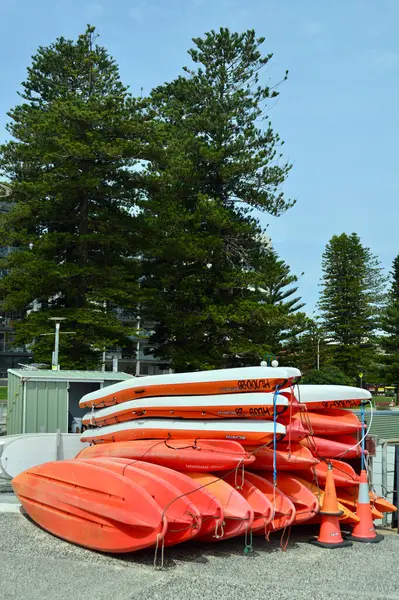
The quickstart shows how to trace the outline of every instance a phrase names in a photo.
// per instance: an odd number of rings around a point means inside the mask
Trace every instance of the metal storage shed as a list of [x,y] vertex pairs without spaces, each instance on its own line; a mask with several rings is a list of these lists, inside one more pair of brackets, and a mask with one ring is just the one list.
[[58,430],[66,434],[72,417],[82,417],[88,410],[79,408],[79,401],[82,396],[90,392],[133,377],[129,374],[118,372],[29,370],[21,369],[8,369],[8,401],[7,434],[34,433],[52,433]]

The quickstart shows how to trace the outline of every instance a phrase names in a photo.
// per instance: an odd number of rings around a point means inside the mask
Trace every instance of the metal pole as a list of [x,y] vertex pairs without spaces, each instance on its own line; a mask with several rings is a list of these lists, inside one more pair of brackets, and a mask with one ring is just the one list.
[[59,342],[60,326],[60,322],[56,320],[55,327],[55,338],[54,357],[54,361],[56,369],[54,370],[60,370],[59,365]]
[[[387,468],[387,452],[388,442],[384,441],[382,445],[381,466],[382,464],[382,492],[383,496],[387,496],[388,479]],[[383,527],[387,526],[388,520],[387,513],[383,513]]]
[[136,376],[140,376],[140,337],[139,339],[141,320],[140,315],[138,315],[137,318],[137,333],[136,354],[136,370],[135,374]]
[[25,434],[26,432],[26,425],[27,399],[27,395],[26,380],[22,378],[22,386],[23,400],[22,421],[22,433]]
[[320,370],[320,338],[318,338],[317,341],[317,370]]

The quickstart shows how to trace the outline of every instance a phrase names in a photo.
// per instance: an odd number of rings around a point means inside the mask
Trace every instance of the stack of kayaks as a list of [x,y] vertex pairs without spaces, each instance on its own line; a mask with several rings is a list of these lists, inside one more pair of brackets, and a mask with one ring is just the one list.
[[[172,546],[195,538],[202,542],[214,542],[238,536],[264,535],[277,531],[284,533],[293,525],[318,522],[327,471],[327,461],[332,463],[343,522],[356,523],[355,506],[359,477],[345,460],[358,454],[358,440],[363,430],[357,417],[346,409],[358,405],[370,395],[363,390],[338,386],[298,386],[300,371],[292,368],[250,367],[246,368],[134,378],[86,395],[81,399],[80,406],[89,409],[83,421],[87,429],[80,438],[91,445],[83,449],[74,460],[49,463],[29,469],[13,480],[14,489],[26,511],[43,528],[66,540],[95,550],[107,552],[129,552],[148,547]],[[373,517],[379,518],[382,512],[393,510],[392,505],[374,497]]]

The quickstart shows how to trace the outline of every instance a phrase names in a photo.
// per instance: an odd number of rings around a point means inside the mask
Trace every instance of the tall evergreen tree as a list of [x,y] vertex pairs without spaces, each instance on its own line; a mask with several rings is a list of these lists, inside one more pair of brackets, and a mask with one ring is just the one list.
[[375,345],[375,337],[383,296],[385,281],[379,261],[368,248],[362,245],[359,236],[354,233],[350,235],[344,234],[332,236],[323,254],[322,263],[323,276],[321,297],[319,302],[322,318],[322,324],[327,334],[335,343],[333,347],[334,364],[350,377],[357,377],[360,371],[366,371],[373,358],[373,349]]
[[[259,48],[265,39],[256,37],[253,30],[240,34],[221,29],[194,40],[195,47],[188,52],[195,66],[172,82],[155,89],[151,97],[151,106],[165,154],[152,172],[153,186],[151,196],[141,203],[143,227],[146,237],[143,286],[147,291],[147,315],[159,323],[152,339],[160,355],[167,357],[178,370],[218,367],[257,361],[270,347],[270,342],[257,334],[276,318],[276,308],[262,302],[262,274],[252,267],[262,252],[259,226],[251,211],[257,209],[278,216],[293,204],[284,199],[281,188],[291,166],[280,163],[280,139],[265,116],[265,103],[278,95],[276,89],[260,83],[260,72],[270,61],[271,55],[262,56]],[[265,128],[258,125],[264,118]]]
[[290,267],[281,259],[273,248],[266,246],[262,250],[253,264],[254,271],[259,275],[260,283],[257,288],[261,295],[261,303],[273,311],[274,317],[270,319],[270,323],[259,331],[259,335],[266,339],[271,346],[271,350],[274,355],[280,355],[280,361],[285,361],[284,356],[288,358],[287,345],[295,339],[306,329],[308,321],[304,313],[300,312],[304,305],[300,297],[296,295],[298,291],[298,277],[291,273]]
[[20,248],[1,263],[9,272],[0,282],[0,298],[4,310],[27,309],[35,299],[41,310],[31,312],[18,330],[18,339],[24,342],[32,342],[36,360],[48,362],[52,338],[39,336],[51,327],[47,317],[55,315],[68,317],[68,329],[76,331],[74,338],[63,338],[61,357],[64,366],[85,368],[96,366],[99,352],[107,344],[129,345],[126,331],[112,313],[113,306],[132,306],[137,300],[137,267],[132,257],[139,253],[133,208],[143,181],[136,167],[137,161],[149,158],[149,145],[145,136],[146,124],[138,104],[131,99],[120,79],[117,65],[104,48],[95,44],[95,28],[89,27],[76,41],[60,38],[48,47],[40,47],[33,60],[22,88],[22,103],[10,111],[8,130],[13,139],[0,148],[0,169],[12,184],[13,209],[0,220],[0,232],[3,243]]
[[294,365],[301,370],[303,375],[312,370],[318,370],[325,367],[330,364],[332,359],[331,352],[331,348],[326,341],[326,335],[323,329],[317,321],[309,317],[305,316],[302,322],[300,331],[293,329],[285,342],[283,349],[284,364],[289,364]]
[[385,354],[380,358],[383,365],[383,371],[386,382],[395,385],[396,389],[397,399],[399,394],[399,254],[393,261],[391,274],[392,280],[391,287],[387,298],[387,302],[382,314],[381,325],[381,329],[386,334],[380,337],[380,344]]

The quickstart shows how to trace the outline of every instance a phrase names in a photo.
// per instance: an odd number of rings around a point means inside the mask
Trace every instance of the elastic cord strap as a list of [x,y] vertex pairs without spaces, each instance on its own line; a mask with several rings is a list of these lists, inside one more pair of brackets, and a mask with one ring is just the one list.
[[363,404],[361,404],[361,415],[362,431],[361,436],[362,434],[361,447],[362,452],[361,457],[361,470],[364,470],[365,458],[364,454],[365,448],[365,437],[364,433],[365,417],[365,409]]
[[274,485],[276,485],[277,479],[276,453],[277,451],[276,445],[277,441],[277,400],[279,392],[278,388],[276,388],[273,398],[273,421],[274,425],[273,436],[273,479]]

